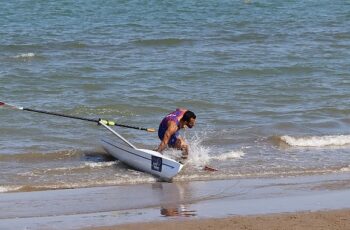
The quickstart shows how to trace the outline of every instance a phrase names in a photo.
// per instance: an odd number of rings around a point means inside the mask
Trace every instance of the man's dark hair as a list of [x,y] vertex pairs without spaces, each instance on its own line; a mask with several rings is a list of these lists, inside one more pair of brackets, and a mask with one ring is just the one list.
[[183,120],[189,122],[191,118],[196,119],[196,115],[191,111],[187,110],[184,114],[182,118]]

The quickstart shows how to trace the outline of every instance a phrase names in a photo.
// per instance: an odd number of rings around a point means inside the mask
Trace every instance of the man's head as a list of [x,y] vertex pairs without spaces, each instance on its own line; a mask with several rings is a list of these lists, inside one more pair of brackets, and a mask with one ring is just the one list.
[[196,116],[193,112],[188,110],[188,111],[185,112],[181,120],[183,120],[184,124],[184,126],[186,126],[190,128],[192,128],[195,124],[196,120]]

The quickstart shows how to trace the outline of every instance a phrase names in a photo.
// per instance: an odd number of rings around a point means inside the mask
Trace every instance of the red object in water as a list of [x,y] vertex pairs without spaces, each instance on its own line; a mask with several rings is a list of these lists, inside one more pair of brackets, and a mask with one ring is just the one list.
[[209,171],[214,172],[212,171],[217,171],[219,170],[209,166],[205,166],[204,169],[205,171]]

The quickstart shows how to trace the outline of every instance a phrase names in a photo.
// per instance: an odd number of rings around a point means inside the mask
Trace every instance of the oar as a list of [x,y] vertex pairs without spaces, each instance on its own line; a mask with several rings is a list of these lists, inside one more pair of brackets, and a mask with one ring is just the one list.
[[51,115],[69,118],[81,120],[98,123],[98,124],[102,123],[109,126],[117,126],[121,127],[134,129],[141,130],[149,132],[155,132],[155,129],[151,128],[145,128],[133,126],[131,126],[123,124],[119,124],[113,121],[106,120],[100,119],[94,119],[86,118],[70,115],[60,114],[62,113],[51,112],[40,110],[39,110],[17,106],[3,102],[0,101],[0,107],[3,106],[7,106],[11,108],[20,110],[33,112]]

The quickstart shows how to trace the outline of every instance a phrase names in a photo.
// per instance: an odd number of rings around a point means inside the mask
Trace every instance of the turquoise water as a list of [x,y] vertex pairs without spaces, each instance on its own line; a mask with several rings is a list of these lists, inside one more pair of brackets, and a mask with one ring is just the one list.
[[[132,125],[157,128],[162,117],[177,107],[189,108],[197,114],[198,120],[196,127],[183,133],[192,147],[191,166],[177,180],[259,176],[269,176],[350,171],[349,97],[350,29],[350,3],[346,1],[237,1],[204,1],[193,3],[178,1],[86,1],[20,1],[0,3],[0,100],[21,106],[93,118],[101,117]],[[0,167],[1,172],[0,183],[5,189],[29,186],[37,189],[59,187],[79,187],[109,184],[151,182],[156,179],[148,175],[130,170],[114,161],[100,148],[99,139],[107,133],[102,128],[90,123],[2,108],[0,112]],[[128,129],[116,129],[136,146],[155,148],[159,142],[157,135]],[[198,169],[204,164],[210,164],[220,169],[219,173],[207,175]],[[179,154],[169,150],[170,157]]]

